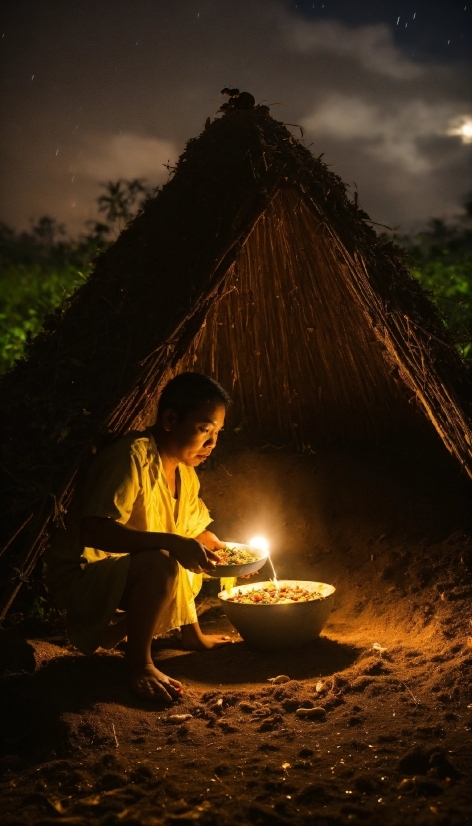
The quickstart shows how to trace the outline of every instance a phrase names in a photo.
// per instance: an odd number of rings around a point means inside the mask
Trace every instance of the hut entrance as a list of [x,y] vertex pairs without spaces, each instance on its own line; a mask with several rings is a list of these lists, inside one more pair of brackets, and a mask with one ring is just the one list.
[[222,298],[214,304],[178,370],[197,370],[213,376],[232,392],[236,406],[235,417],[252,431],[276,440],[289,440],[300,449],[339,439],[371,440],[411,424],[416,419],[386,362],[381,347],[350,288],[349,270],[337,251],[328,228],[292,189],[279,192],[256,225],[228,276]]

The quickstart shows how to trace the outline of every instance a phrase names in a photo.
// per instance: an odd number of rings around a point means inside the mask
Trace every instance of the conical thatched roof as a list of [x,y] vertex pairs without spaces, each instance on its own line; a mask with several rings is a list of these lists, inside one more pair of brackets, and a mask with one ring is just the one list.
[[367,217],[348,197],[343,182],[262,109],[230,112],[189,142],[170,181],[98,261],[93,275],[29,346],[27,356],[1,380],[4,490],[1,514],[5,567],[9,571],[2,605],[3,613],[47,541],[48,532],[68,503],[78,473],[108,433],[120,434],[147,423],[152,415],[160,387],[176,369],[198,369],[215,376],[234,393],[238,418],[262,435],[291,441],[301,447],[341,437],[372,439],[390,430],[412,426],[421,412],[431,421],[448,449],[472,475],[471,437],[467,419],[471,396],[465,368],[432,304],[408,271],[393,245],[384,243],[375,233]]

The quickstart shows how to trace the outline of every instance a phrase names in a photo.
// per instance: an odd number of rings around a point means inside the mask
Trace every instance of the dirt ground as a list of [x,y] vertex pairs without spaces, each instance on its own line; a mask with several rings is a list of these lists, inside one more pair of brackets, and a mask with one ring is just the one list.
[[[123,651],[99,652],[88,659],[67,644],[62,627],[40,626],[14,616],[2,634],[0,806],[2,824],[85,824],[157,826],[161,824],[317,824],[434,824],[448,826],[471,824],[470,775],[471,698],[466,694],[470,681],[471,527],[467,517],[471,486],[433,438],[430,442],[378,450],[338,448],[303,457],[266,445],[257,449],[221,447],[219,466],[202,472],[202,492],[215,520],[214,530],[224,539],[243,542],[256,533],[268,536],[278,577],[321,580],[336,585],[336,605],[320,639],[303,649],[274,654],[251,650],[230,626],[208,584],[199,606],[203,628],[230,632],[234,643],[216,651],[192,653],[182,651],[176,632],[156,641],[154,653],[159,667],[186,685],[182,701],[170,709],[137,700],[124,682]],[[317,719],[300,719],[295,712],[300,707],[322,708]],[[283,673],[291,681],[275,686],[267,680]]]

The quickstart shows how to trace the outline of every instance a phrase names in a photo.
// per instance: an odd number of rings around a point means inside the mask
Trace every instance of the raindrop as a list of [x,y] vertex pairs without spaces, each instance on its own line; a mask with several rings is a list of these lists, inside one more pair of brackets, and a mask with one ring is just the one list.
[[408,24],[409,23],[405,23],[405,28],[407,28]]
[[413,15],[413,19],[417,18],[416,17],[416,11]]
[[33,81],[35,76],[34,73],[31,78],[31,81]]
[[59,149],[57,149],[55,155],[56,153],[56,158],[59,152]]
[[397,20],[397,25],[396,23],[397,27],[399,25],[400,17],[400,15]]

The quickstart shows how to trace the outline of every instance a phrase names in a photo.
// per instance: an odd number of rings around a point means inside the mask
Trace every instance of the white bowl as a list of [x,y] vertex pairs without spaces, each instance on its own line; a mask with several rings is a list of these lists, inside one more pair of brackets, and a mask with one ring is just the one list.
[[[228,599],[228,594],[225,590],[218,594],[227,617],[247,643],[258,649],[273,651],[302,646],[316,639],[325,625],[333,606],[335,589],[332,585],[320,582],[292,580],[279,580],[279,585],[298,586],[307,590],[321,594],[322,599],[305,602],[278,604],[244,604],[233,602]],[[266,581],[233,588],[229,596],[267,587],[270,583]]]
[[268,557],[268,551],[256,548],[248,545],[232,542],[227,542],[228,546],[247,551],[258,558],[253,562],[241,565],[217,565],[206,571],[210,576],[223,578],[230,577],[235,577],[242,576],[256,572],[264,565]]

